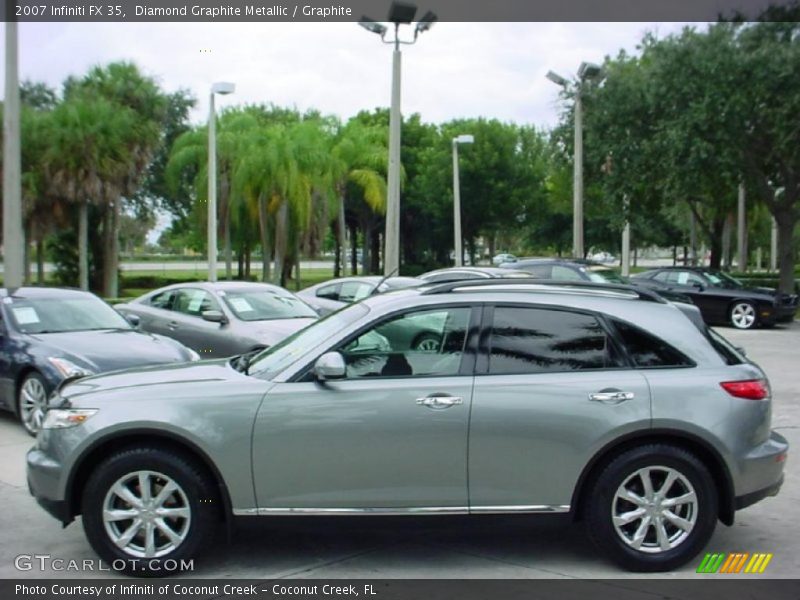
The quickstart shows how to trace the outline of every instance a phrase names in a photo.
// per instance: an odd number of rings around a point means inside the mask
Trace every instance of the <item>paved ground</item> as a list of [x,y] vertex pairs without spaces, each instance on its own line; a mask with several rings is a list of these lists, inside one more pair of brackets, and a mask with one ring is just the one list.
[[[215,548],[197,560],[195,576],[237,578],[301,577],[310,578],[604,578],[632,577],[604,561],[589,544],[580,525],[564,525],[558,520],[525,517],[503,518],[423,517],[415,519],[354,518],[336,520],[302,517],[291,520],[249,520],[239,527],[231,544],[221,538]],[[764,576],[795,578],[800,571],[800,461],[796,458],[800,445],[800,378],[798,352],[800,345],[800,321],[791,326],[752,332],[721,330],[731,341],[747,349],[748,355],[761,364],[770,376],[775,397],[773,426],[784,434],[793,445],[793,454],[788,462],[786,482],[780,495],[738,513],[736,524],[730,528],[719,525],[707,550],[717,552],[771,552],[775,555]],[[0,577],[82,577],[81,573],[65,572],[16,571],[13,559],[20,554],[46,554],[66,559],[95,558],[77,521],[65,530],[34,503],[25,486],[23,457],[32,440],[5,414],[0,417]],[[695,577],[694,564],[666,577]]]

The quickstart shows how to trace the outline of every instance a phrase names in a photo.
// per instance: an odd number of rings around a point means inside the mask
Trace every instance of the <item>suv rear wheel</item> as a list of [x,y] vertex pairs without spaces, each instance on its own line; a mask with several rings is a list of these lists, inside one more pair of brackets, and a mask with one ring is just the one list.
[[215,530],[218,514],[214,484],[197,465],[181,456],[158,447],[144,447],[125,450],[115,453],[95,468],[83,491],[82,508],[84,530],[92,547],[113,568],[138,576],[164,575],[180,567],[181,560],[191,559],[207,543]]
[[600,473],[589,491],[586,515],[589,534],[595,544],[614,561],[627,569],[635,571],[665,571],[677,568],[693,558],[707,543],[715,528],[718,510],[717,494],[709,471],[693,454],[680,448],[664,444],[653,444],[626,451],[607,465]]

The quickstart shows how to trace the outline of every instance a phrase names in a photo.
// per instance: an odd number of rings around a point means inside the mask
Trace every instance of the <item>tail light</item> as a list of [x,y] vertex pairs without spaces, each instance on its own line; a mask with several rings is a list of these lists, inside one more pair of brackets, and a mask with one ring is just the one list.
[[769,387],[765,380],[761,379],[759,380],[749,380],[737,381],[721,382],[720,385],[724,389],[732,396],[739,398],[754,400],[761,400],[769,396]]

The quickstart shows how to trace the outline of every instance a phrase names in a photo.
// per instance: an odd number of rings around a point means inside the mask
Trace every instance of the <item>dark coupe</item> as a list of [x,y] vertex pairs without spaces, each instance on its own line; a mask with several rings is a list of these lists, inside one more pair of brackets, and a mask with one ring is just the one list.
[[793,320],[798,307],[798,296],[794,294],[785,294],[770,288],[745,286],[742,282],[719,270],[701,267],[666,267],[647,271],[633,276],[635,282],[657,287],[666,285],[672,290],[688,295],[699,308],[706,322],[712,324],[728,324],[739,329],[749,329],[759,326],[771,326],[777,323],[789,322]]
[[35,434],[41,425],[48,396],[64,379],[139,366],[186,362],[199,359],[198,355],[178,342],[165,337],[139,332],[124,318],[106,303],[91,293],[72,289],[22,287],[10,293],[5,289],[0,289],[0,406],[16,414],[29,433]]

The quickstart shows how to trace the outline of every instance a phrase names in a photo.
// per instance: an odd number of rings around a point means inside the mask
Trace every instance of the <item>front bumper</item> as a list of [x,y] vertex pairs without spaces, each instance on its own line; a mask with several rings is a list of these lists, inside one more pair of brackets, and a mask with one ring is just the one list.
[[45,510],[65,525],[74,520],[70,512],[68,499],[63,497],[59,492],[59,484],[62,471],[62,465],[35,447],[29,450],[26,457],[27,467],[27,482],[30,493]]

